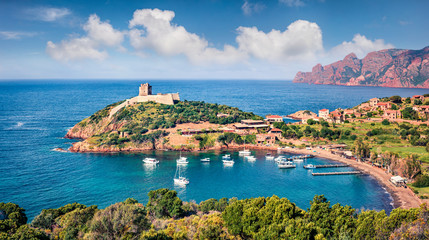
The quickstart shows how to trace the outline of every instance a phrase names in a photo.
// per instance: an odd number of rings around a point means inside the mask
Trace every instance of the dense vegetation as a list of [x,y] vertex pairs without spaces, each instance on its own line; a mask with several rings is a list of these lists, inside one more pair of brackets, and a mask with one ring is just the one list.
[[123,202],[114,204],[104,209],[99,209],[95,206],[87,206],[75,203],[56,209],[43,210],[30,224],[26,224],[27,219],[23,209],[12,203],[0,203],[0,239],[389,239],[429,239],[429,227],[427,223],[429,216],[429,210],[425,204],[417,209],[394,209],[388,217],[384,211],[377,212],[372,210],[358,211],[348,206],[343,206],[339,204],[331,205],[323,195],[315,196],[310,203],[310,208],[306,210],[301,209],[287,199],[274,196],[239,200],[235,198],[229,199],[223,198],[219,200],[209,199],[198,204],[190,202],[182,202],[175,191],[164,189],[160,189],[149,192],[149,203],[145,206],[134,199],[128,199]]
[[[89,141],[92,145],[99,146],[103,145],[112,146],[122,146],[127,142],[131,142],[138,144],[149,142],[152,143],[159,138],[167,135],[164,129],[175,128],[176,124],[191,123],[208,122],[220,125],[238,122],[244,119],[252,119],[259,120],[263,118],[252,113],[242,111],[237,108],[216,104],[207,103],[199,101],[182,101],[172,105],[168,105],[152,102],[139,103],[134,105],[124,107],[114,114],[112,118],[108,120],[110,110],[121,102],[110,105],[103,109],[98,111],[88,118],[85,119],[77,125],[82,128],[89,128],[98,129]],[[112,132],[115,126],[121,126],[118,130],[128,136],[120,138],[118,133]],[[226,114],[222,117],[218,117],[217,114]]]

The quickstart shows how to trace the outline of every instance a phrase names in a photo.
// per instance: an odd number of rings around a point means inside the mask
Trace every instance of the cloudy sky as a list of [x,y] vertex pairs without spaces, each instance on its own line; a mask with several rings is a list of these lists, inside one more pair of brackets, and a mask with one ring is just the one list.
[[343,58],[349,53],[353,52],[362,59],[368,52],[387,48],[420,49],[429,45],[429,35],[427,13],[429,1],[425,0],[208,0],[188,0],[142,0],[128,1],[112,0],[94,1],[82,0],[68,1],[64,0],[46,1],[22,0],[18,1],[0,0],[0,79],[286,79],[293,79],[297,71],[309,71],[317,63],[328,64]]

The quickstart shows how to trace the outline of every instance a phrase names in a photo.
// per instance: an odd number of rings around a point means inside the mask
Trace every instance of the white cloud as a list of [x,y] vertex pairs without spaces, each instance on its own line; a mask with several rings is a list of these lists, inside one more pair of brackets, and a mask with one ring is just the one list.
[[255,13],[259,12],[265,8],[265,5],[264,5],[260,3],[251,3],[247,0],[244,0],[244,2],[241,8],[244,14],[249,16]]
[[376,39],[372,41],[364,36],[365,35],[356,34],[350,42],[345,41],[341,44],[333,48],[329,51],[329,55],[334,58],[341,59],[348,54],[353,52],[358,56],[356,57],[362,58],[366,56],[369,52],[392,48],[395,47],[391,44],[385,43],[383,39]]
[[303,6],[306,4],[301,0],[279,0],[279,2],[285,4],[290,7],[298,7]]
[[54,8],[44,7],[41,7],[37,8],[27,9],[26,12],[29,16],[29,17],[33,19],[47,22],[51,22],[56,21],[66,16],[71,14],[70,10],[66,8]]
[[114,29],[108,22],[101,22],[99,17],[94,14],[89,17],[89,18],[88,22],[84,25],[83,29],[88,32],[88,37],[93,40],[107,46],[115,46],[120,45],[124,38],[124,34],[123,33],[119,31]]
[[37,35],[37,33],[33,32],[29,32],[11,31],[0,31],[0,38],[2,39],[11,40],[15,40],[20,39],[26,37],[31,37]]
[[240,50],[246,52],[255,57],[260,59],[264,59],[272,61],[298,60],[302,60],[314,58],[318,52],[323,50],[322,37],[322,33],[318,25],[304,20],[297,20],[288,26],[287,30],[283,31],[276,30],[272,30],[268,33],[261,32],[255,27],[239,27],[238,30],[239,34],[236,39]]
[[[208,41],[196,34],[188,32],[184,27],[170,23],[176,14],[172,11],[155,9],[141,9],[134,12],[133,18],[129,23],[129,27],[132,28],[129,32],[130,42],[133,47],[139,51],[148,50],[153,50],[162,55],[167,56],[173,56],[182,54],[188,58],[192,63],[199,63],[214,62],[223,64],[235,62],[245,58],[245,54],[239,51],[235,48],[229,45],[225,45],[223,50],[209,47]],[[145,29],[138,29],[139,26]]]
[[64,61],[84,59],[94,59],[101,60],[106,58],[109,54],[104,50],[99,49],[105,46],[122,48],[120,47],[124,37],[123,33],[115,29],[107,22],[101,22],[98,16],[94,14],[90,16],[87,22],[82,28],[87,32],[87,35],[83,37],[67,39],[56,44],[51,41],[47,43],[46,51],[53,59]]

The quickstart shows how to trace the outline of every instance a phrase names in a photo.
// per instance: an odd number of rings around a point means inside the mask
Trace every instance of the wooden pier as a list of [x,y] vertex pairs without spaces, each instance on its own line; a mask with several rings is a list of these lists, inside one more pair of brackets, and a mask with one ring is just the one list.
[[[335,168],[344,167],[348,167],[351,165],[347,164],[329,164],[325,165],[313,165],[314,168]],[[306,168],[305,166],[307,165],[304,165],[304,168]]]
[[319,176],[336,175],[348,175],[361,174],[361,171],[349,171],[345,172],[332,172],[316,173],[312,173],[313,176]]

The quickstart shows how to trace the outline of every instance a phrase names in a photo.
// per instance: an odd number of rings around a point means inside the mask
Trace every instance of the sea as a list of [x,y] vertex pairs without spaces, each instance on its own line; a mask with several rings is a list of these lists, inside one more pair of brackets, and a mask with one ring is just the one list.
[[[263,116],[268,114],[287,115],[300,110],[309,110],[315,112],[323,108],[334,109],[352,107],[371,98],[398,95],[405,97],[429,92],[424,89],[387,88],[373,87],[356,87],[300,84],[289,81],[247,80],[78,80],[22,80],[18,81],[0,81],[0,202],[13,202],[26,209],[26,213],[30,220],[40,213],[42,209],[57,208],[66,204],[76,202],[101,208],[131,197],[145,204],[148,200],[148,191],[163,188],[175,189],[182,200],[198,203],[209,198],[242,198],[278,196],[285,197],[306,210],[314,196],[323,194],[333,204],[349,205],[360,210],[370,209],[392,211],[392,198],[373,177],[366,175],[312,176],[311,172],[331,170],[306,170],[301,165],[310,163],[317,164],[335,163],[327,159],[315,158],[297,164],[296,169],[278,169],[274,162],[265,160],[266,151],[252,152],[258,158],[254,163],[240,158],[236,152],[229,152],[236,163],[231,167],[222,166],[221,155],[228,152],[181,153],[191,161],[181,171],[191,182],[185,187],[174,185],[173,180],[177,169],[175,160],[179,157],[179,152],[163,151],[152,151],[140,153],[103,154],[59,152],[54,148],[68,148],[76,140],[64,139],[66,132],[77,123],[105,106],[137,95],[139,84],[149,82],[153,87],[153,93],[179,92],[182,100],[195,100],[232,106]],[[157,167],[144,166],[142,159],[149,156],[155,157],[161,162]],[[201,163],[200,158],[211,157],[211,163]]]

